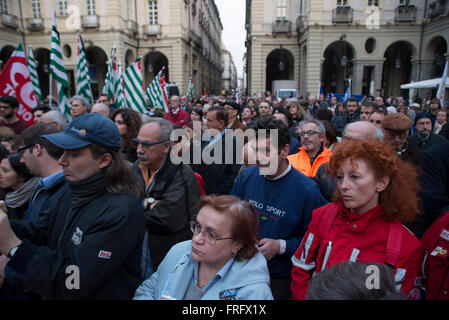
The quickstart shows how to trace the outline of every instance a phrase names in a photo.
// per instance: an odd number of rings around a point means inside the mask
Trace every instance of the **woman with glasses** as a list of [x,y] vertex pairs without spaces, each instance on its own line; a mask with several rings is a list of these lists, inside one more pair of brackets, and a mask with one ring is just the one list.
[[224,195],[222,196],[204,196],[200,201],[201,208],[195,221],[190,224],[193,234],[192,240],[179,243],[172,247],[155,273],[138,288],[134,296],[134,300],[269,300],[273,299],[269,285],[269,275],[266,261],[255,245],[258,229],[258,218],[250,204],[234,196]]
[[392,268],[397,292],[411,299],[420,299],[419,285],[421,274],[421,266],[424,254],[422,243],[401,223],[413,223],[419,212],[417,191],[418,189],[417,174],[413,166],[401,160],[387,142],[376,140],[343,140],[334,149],[328,165],[328,174],[337,181],[337,187],[333,197],[334,202],[317,209],[312,213],[312,219],[300,245],[292,258],[293,263],[291,289],[293,299],[305,299],[307,290],[313,274],[318,273],[342,261],[361,262],[374,262],[385,263]]

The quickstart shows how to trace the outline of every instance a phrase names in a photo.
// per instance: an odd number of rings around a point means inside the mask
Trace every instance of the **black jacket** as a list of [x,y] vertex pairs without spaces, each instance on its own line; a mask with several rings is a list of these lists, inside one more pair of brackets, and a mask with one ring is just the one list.
[[199,210],[199,200],[201,196],[200,188],[192,169],[187,165],[182,164],[178,165],[173,165],[169,156],[159,171],[155,174],[154,183],[150,188],[146,188],[145,181],[137,160],[133,165],[133,169],[137,176],[139,185],[143,198],[151,197],[159,201],[152,209],[145,210],[144,214],[146,221],[146,226],[149,233],[148,238],[148,244],[153,268],[154,272],[172,246],[178,243],[192,238],[192,234],[190,230],[190,221],[194,220]]
[[428,149],[428,150],[422,153],[421,169],[421,173],[419,178],[420,182],[420,196],[422,203],[422,214],[414,227],[413,231],[417,237],[421,238],[424,233],[427,229],[440,215],[443,209],[449,206],[449,141]]
[[[142,283],[140,264],[144,231],[144,219],[140,202],[132,194],[112,194],[106,191],[103,177],[98,177],[97,173],[83,181],[87,181],[94,176],[100,187],[95,190],[87,190],[89,185],[74,187],[71,183],[71,196],[64,199],[57,208],[57,212],[42,212],[37,221],[33,221],[26,224],[11,224],[14,232],[23,241],[5,269],[7,280],[19,282],[27,289],[38,294],[47,299],[132,299],[136,289]],[[84,196],[74,196],[74,192],[85,187]],[[79,289],[76,288],[76,269],[79,270]]]
[[[231,192],[234,182],[239,172],[243,162],[239,164],[237,161],[238,158],[242,153],[243,144],[239,149],[236,138],[228,134],[223,134],[211,147],[208,141],[201,141],[201,164],[191,164],[192,169],[196,172],[201,175],[205,183],[206,190],[206,194],[226,195]],[[203,156],[206,154],[215,160],[210,164],[206,163]],[[193,159],[193,152],[197,151],[193,148],[193,144],[191,144],[191,159]],[[216,149],[221,151],[221,157],[215,154]]]

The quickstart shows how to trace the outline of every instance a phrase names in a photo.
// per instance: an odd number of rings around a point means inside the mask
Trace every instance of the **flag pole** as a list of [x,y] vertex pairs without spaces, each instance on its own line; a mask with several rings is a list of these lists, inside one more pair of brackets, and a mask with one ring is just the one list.
[[[53,98],[52,93],[52,75],[49,69],[50,78],[49,76],[50,81],[49,86],[49,107],[52,108],[52,96]],[[50,65],[49,67],[51,67]]]

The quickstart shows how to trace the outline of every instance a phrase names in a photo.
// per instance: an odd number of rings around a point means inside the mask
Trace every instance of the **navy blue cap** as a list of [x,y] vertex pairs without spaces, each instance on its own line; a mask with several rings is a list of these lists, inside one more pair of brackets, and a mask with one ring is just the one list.
[[433,126],[434,122],[434,118],[432,114],[428,112],[420,112],[415,115],[414,125],[416,126],[417,121],[422,118],[429,118],[431,121]]
[[93,143],[119,152],[121,148],[121,138],[118,129],[112,120],[102,114],[96,113],[88,113],[77,117],[69,123],[68,127],[63,132],[52,134],[43,135],[43,137],[50,141],[53,144],[62,149],[70,150],[85,147]]

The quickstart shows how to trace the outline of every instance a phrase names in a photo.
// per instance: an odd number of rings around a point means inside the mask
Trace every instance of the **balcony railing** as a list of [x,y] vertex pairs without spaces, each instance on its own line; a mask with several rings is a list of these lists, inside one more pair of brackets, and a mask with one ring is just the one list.
[[407,5],[399,5],[395,10],[395,22],[414,22],[416,19],[416,15],[417,9],[415,5],[411,4]]
[[17,16],[8,14],[6,13],[1,13],[2,24],[9,27],[16,28],[16,29],[19,27],[18,20]]
[[151,36],[158,35],[160,33],[160,29],[159,25],[144,25],[143,28],[143,34],[146,35],[153,35]]
[[133,21],[127,21],[127,28],[132,35],[137,34],[138,30],[137,23]]
[[287,20],[275,20],[277,21],[273,22],[273,32],[276,33],[286,33],[290,32],[291,24],[291,22]]
[[339,6],[333,9],[333,14],[332,19],[333,23],[352,23],[353,19],[353,8],[349,6]]
[[82,27],[85,28],[98,28],[99,26],[99,19],[97,15],[84,15],[86,16],[82,16]]
[[43,22],[41,18],[27,18],[26,21],[26,26],[27,30],[32,31],[40,31],[44,30]]
[[429,4],[428,13],[428,18],[433,18],[442,14],[448,11],[449,7],[448,3],[449,1],[449,0],[436,0]]

